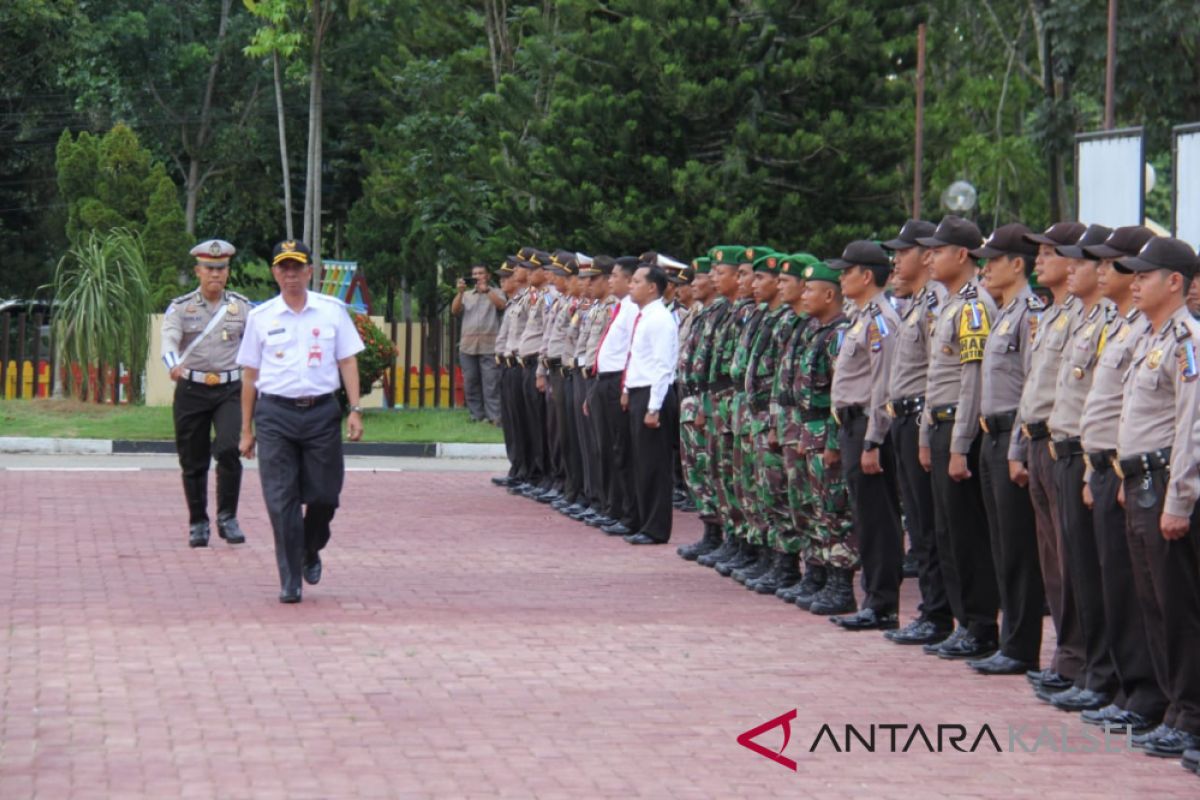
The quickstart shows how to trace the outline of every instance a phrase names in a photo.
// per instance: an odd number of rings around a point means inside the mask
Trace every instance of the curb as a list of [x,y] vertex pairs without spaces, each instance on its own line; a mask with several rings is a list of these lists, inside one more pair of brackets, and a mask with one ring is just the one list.
[[[169,441],[108,440],[23,437],[0,437],[0,453],[19,454],[88,455],[129,454],[176,454],[175,442]],[[397,442],[393,443],[348,442],[343,445],[345,455],[356,456],[441,458],[505,458],[506,454],[504,444],[426,443]]]

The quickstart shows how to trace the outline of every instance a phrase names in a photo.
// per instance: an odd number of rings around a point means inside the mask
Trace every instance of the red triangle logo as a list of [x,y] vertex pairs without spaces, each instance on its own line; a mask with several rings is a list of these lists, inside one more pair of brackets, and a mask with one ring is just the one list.
[[[797,762],[783,755],[790,740],[790,723],[797,717],[797,710],[793,709],[788,712],[740,734],[736,739],[739,744],[793,771],[797,771]],[[779,751],[770,750],[752,740],[763,733],[777,727],[782,727],[784,739]]]

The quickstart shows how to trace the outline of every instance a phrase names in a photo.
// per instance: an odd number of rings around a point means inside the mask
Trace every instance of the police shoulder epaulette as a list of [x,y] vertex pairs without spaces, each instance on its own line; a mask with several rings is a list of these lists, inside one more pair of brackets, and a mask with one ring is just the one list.
[[978,295],[978,291],[977,286],[973,283],[968,282],[958,292],[959,296],[968,300],[976,298]]
[[1037,295],[1031,295],[1027,297],[1026,303],[1027,307],[1030,311],[1039,312],[1045,310],[1045,305]]
[[868,313],[870,314],[876,330],[881,337],[889,336],[890,330],[881,307],[877,303],[873,302],[868,305]]
[[238,292],[230,290],[226,290],[227,296],[233,299],[249,304],[251,301],[245,296]]
[[1127,322],[1132,323],[1137,320],[1141,313],[1139,309],[1133,306],[1127,314],[1126,312],[1125,319]]
[[1107,323],[1112,321],[1117,318],[1118,312],[1117,307],[1113,304],[1105,305],[1105,322]]
[[170,305],[183,304],[188,302],[194,300],[199,293],[199,289],[172,299]]
[[1077,299],[1074,295],[1068,295],[1061,305],[1064,310],[1071,310],[1073,309]]
[[1192,332],[1190,327],[1185,321],[1179,321],[1175,327],[1175,337],[1178,342],[1182,342],[1192,338]]
[[927,295],[925,301],[926,306],[931,310],[936,309],[940,301],[937,292],[931,289],[926,289]]

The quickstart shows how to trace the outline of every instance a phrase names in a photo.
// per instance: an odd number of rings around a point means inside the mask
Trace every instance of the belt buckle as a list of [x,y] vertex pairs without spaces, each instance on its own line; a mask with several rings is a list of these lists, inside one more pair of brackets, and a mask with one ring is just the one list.
[[297,408],[307,408],[312,406],[314,402],[314,397],[302,397],[300,398],[295,398],[294,402]]
[[990,428],[984,415],[979,415],[979,423],[981,428],[984,432],[989,434],[991,433]]
[[893,418],[897,418],[897,413],[894,405],[892,401],[888,401],[886,405],[886,410],[889,416]]
[[221,383],[221,374],[214,372],[207,372],[204,377],[204,384],[208,386],[215,386]]
[[1048,440],[1048,445],[1051,459],[1055,461],[1058,459],[1057,450],[1056,452],[1055,443],[1052,439]]
[[1117,456],[1113,456],[1111,462],[1114,471],[1121,480],[1125,480],[1126,477],[1121,467],[1119,457]]

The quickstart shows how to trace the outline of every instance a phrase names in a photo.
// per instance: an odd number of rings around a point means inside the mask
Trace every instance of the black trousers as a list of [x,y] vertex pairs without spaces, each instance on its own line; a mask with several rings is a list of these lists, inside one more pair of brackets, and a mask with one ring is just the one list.
[[633,520],[633,483],[630,464],[630,428],[626,412],[620,407],[621,385],[621,372],[604,373],[598,377],[590,408],[591,413],[595,417],[598,442],[598,460],[602,467],[605,487],[604,514],[629,525]]
[[547,457],[545,396],[536,387],[536,359],[530,359],[530,363],[522,367],[522,393],[524,416],[524,438],[526,454],[527,473],[526,481],[533,484],[546,485],[549,474]]
[[241,424],[241,381],[212,386],[181,379],[177,382],[174,395],[173,410],[176,444],[190,524],[208,521],[207,506],[207,477],[211,459],[216,459],[217,516],[219,520],[236,517],[243,469],[238,449]]
[[1167,700],[1155,677],[1148,647],[1145,624],[1139,602],[1130,600],[1139,596],[1136,590],[1126,532],[1125,510],[1116,501],[1121,480],[1110,467],[1092,474],[1089,483],[1093,498],[1093,523],[1100,566],[1102,600],[1110,650],[1118,682],[1118,690],[1114,701],[1123,709],[1136,712],[1151,720],[1160,720],[1166,710]]
[[953,616],[947,596],[936,539],[931,477],[919,464],[919,445],[920,413],[901,415],[893,420],[890,432],[896,452],[897,475],[901,496],[901,502],[913,551],[918,561],[918,581],[921,595],[920,614],[941,627],[952,625]]
[[944,422],[934,426],[930,440],[932,463],[932,484],[939,551],[949,599],[956,618],[975,637],[986,640],[995,640],[998,634],[997,617],[999,599],[979,476],[980,436],[976,437],[966,458],[971,477],[961,481],[950,479],[948,472],[953,422]]
[[501,381],[502,397],[502,417],[510,461],[509,477],[521,481],[528,480],[529,466],[528,438],[525,433],[526,421],[523,383],[524,367],[515,364],[511,366],[505,366]]
[[669,387],[660,411],[659,428],[649,428],[644,423],[650,400],[650,387],[629,389],[629,407],[627,416],[631,446],[630,457],[634,480],[633,494],[635,502],[634,524],[629,527],[635,533],[642,533],[659,542],[669,541],[672,531],[674,478],[672,466],[672,431],[677,431],[678,421],[673,387]]
[[1008,454],[1012,431],[983,433],[980,454],[980,479],[990,534],[992,555],[1003,615],[1000,630],[1000,649],[1005,656],[1035,665],[1039,663],[1043,629],[1044,590],[1039,562],[1034,513],[1027,488],[1020,486],[1010,480]]
[[1164,720],[1167,725],[1200,736],[1200,580],[1200,513],[1193,509],[1189,532],[1181,539],[1169,541],[1162,536],[1159,521],[1164,506],[1167,478],[1166,470],[1156,470],[1148,476],[1130,477],[1124,481],[1125,506],[1130,554],[1138,603],[1142,610],[1151,661],[1159,684],[1168,699]]
[[889,435],[879,448],[883,474],[869,475],[862,471],[860,461],[868,422],[865,416],[857,416],[839,428],[838,439],[842,469],[852,505],[853,530],[862,565],[862,583],[865,594],[863,606],[885,614],[898,610],[898,595],[902,574],[903,546],[903,530],[900,523],[899,493],[895,471],[895,460]]
[[1051,469],[1055,482],[1060,529],[1062,533],[1062,558],[1066,566],[1064,574],[1069,577],[1080,629],[1080,637],[1083,647],[1083,666],[1075,681],[1076,685],[1109,695],[1117,690],[1117,677],[1112,659],[1107,625],[1105,619],[1099,553],[1094,531],[1092,511],[1084,504],[1082,494],[1085,465],[1081,454],[1055,460]]
[[561,420],[564,409],[562,403],[563,397],[563,377],[559,368],[551,368],[545,380],[546,453],[550,484],[561,492],[564,488],[566,478],[565,467],[565,434]]
[[344,478],[344,466],[341,437],[341,410],[334,397],[330,395],[311,406],[302,408],[288,402],[262,397],[257,400],[254,417],[259,463],[259,472],[265,504],[272,524],[281,588],[285,591],[300,591],[304,559],[326,547],[330,537],[330,523],[338,506]]
[[548,408],[552,409],[553,425],[548,429],[552,468],[555,484],[566,497],[573,498],[578,492],[579,481],[577,463],[573,465],[571,461],[578,458],[578,441],[572,441],[573,432],[569,413],[571,390],[570,381],[558,367],[551,369],[548,380],[550,395],[548,399]]
[[1074,681],[1083,668],[1084,650],[1077,612],[1065,561],[1062,556],[1062,538],[1057,508],[1058,496],[1047,438],[1028,442],[1029,495],[1035,514],[1039,555],[1045,594],[1057,634],[1056,649],[1049,668]]
[[594,464],[596,443],[594,430],[589,417],[583,414],[583,406],[590,392],[590,382],[583,370],[577,369],[571,377],[572,389],[572,412],[574,416],[574,425],[579,446],[579,456],[581,476],[581,492],[576,501],[590,507],[596,503],[598,496],[596,488]]

